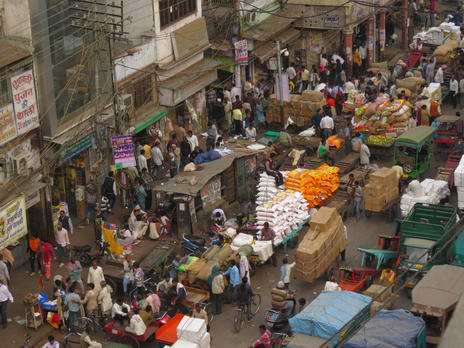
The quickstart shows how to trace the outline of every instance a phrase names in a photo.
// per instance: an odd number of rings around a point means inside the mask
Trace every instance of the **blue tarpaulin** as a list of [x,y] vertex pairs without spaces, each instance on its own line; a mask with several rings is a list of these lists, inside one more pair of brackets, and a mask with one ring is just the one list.
[[336,291],[332,292],[326,291],[322,291],[320,295],[314,300],[301,312],[289,320],[290,326],[293,332],[302,333],[307,335],[314,336],[325,339],[328,339],[352,319],[373,300],[370,297],[353,292],[347,291]]
[[195,164],[199,164],[207,162],[210,162],[218,159],[222,157],[221,156],[218,151],[216,151],[212,150],[207,152],[198,154],[194,161]]
[[417,337],[426,325],[423,319],[415,316],[410,312],[402,309],[397,310],[381,310],[371,319],[350,339],[348,343],[344,344],[343,348],[407,348],[411,348],[416,347]]

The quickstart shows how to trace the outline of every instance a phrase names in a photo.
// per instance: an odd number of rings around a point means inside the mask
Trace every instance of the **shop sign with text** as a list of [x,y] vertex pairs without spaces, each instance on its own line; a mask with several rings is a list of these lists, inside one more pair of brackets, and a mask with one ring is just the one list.
[[16,123],[17,131],[18,135],[23,134],[39,126],[39,115],[38,113],[34,77],[32,69],[11,77],[11,85]]
[[247,40],[245,39],[235,42],[234,46],[235,50],[235,63],[238,64],[247,64],[248,62],[248,53]]
[[26,210],[25,199],[24,194],[18,198],[12,201],[6,205],[0,208],[0,249],[5,247],[23,236],[27,234],[27,227]]
[[13,108],[12,104],[9,104],[0,108],[0,145],[1,145],[11,140],[17,136],[17,132],[15,122]]
[[136,162],[134,146],[132,135],[124,135],[122,136],[116,136],[111,138],[112,144],[112,148],[115,165],[116,169],[120,169],[128,167],[136,167]]

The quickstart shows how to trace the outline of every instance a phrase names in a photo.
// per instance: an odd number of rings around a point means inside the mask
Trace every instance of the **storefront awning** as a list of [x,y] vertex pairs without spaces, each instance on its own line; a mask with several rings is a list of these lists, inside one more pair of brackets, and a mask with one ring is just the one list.
[[270,58],[276,55],[276,41],[280,41],[282,49],[287,44],[297,39],[300,35],[300,31],[296,29],[290,28],[279,34],[273,39],[275,40],[264,43],[256,48],[252,51],[253,55],[259,58],[262,63],[266,62]]
[[4,38],[5,39],[0,39],[0,69],[22,59],[32,55],[33,49],[34,48],[30,47],[23,43],[18,41]]
[[154,112],[150,115],[146,117],[135,125],[136,133],[138,133],[143,130],[147,128],[164,117],[168,114],[168,109],[164,107],[160,107]]
[[244,32],[243,37],[247,39],[252,39],[258,41],[267,41],[269,40],[276,41],[275,37],[277,33],[278,33],[290,26],[290,24],[296,20],[293,14],[287,10],[283,10],[277,12],[266,19],[260,23],[252,27]]
[[206,87],[217,79],[217,67],[221,64],[219,61],[210,59],[203,59],[203,60],[178,73],[173,77],[161,82],[160,85],[160,104],[166,106],[174,106],[178,104],[202,89]]
[[234,58],[228,57],[219,56],[215,56],[205,55],[206,58],[218,60],[216,61],[220,62],[220,64],[217,68],[217,69],[225,71],[232,73],[234,72],[234,67],[235,65]]

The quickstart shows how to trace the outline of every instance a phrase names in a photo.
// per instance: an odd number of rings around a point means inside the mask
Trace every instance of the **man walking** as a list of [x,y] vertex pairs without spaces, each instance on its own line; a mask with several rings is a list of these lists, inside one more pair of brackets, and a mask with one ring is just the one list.
[[110,171],[104,181],[101,188],[101,194],[107,198],[108,198],[110,206],[109,212],[111,212],[114,206],[114,204],[116,200],[116,185],[114,179],[114,175],[113,171]]
[[217,134],[217,130],[215,126],[215,125],[212,124],[212,122],[208,122],[208,127],[206,131],[207,135],[206,144],[206,150],[209,151],[214,149],[215,147],[215,143]]
[[327,139],[330,135],[331,137],[334,127],[334,122],[332,118],[327,114],[325,114],[325,116],[321,119],[320,124],[320,126],[322,133],[323,138]]
[[218,315],[222,313],[222,299],[225,286],[222,273],[220,274],[218,266],[214,266],[210,278],[208,279],[208,283],[211,277],[211,289],[212,293],[213,311],[214,314]]
[[68,231],[62,226],[61,222],[58,222],[57,229],[55,232],[55,238],[57,245],[57,251],[59,262],[60,262],[59,267],[63,266],[65,261],[67,261],[69,254],[70,244],[69,240]]
[[236,302],[236,290],[237,288],[240,284],[240,275],[238,267],[236,266],[236,262],[233,260],[231,260],[229,269],[225,272],[224,271],[224,275],[229,275],[230,277],[228,291],[228,301],[231,303]]
[[88,224],[90,223],[90,219],[95,219],[96,215],[97,199],[98,199],[97,194],[97,188],[93,180],[91,180],[89,184],[86,185],[85,192],[85,198],[87,207],[86,208],[86,223]]
[[2,321],[2,325],[4,329],[6,329],[8,324],[7,315],[7,305],[8,301],[13,304],[14,302],[12,295],[8,289],[8,288],[0,279],[0,314]]
[[288,264],[288,259],[284,257],[283,261],[283,265],[281,266],[280,273],[281,275],[280,280],[284,283],[284,287],[287,291],[289,288],[291,276],[291,273],[296,264],[294,261],[292,264]]
[[67,295],[64,301],[68,308],[68,314],[69,312],[68,321],[68,326],[71,331],[76,332],[76,324],[77,326],[77,330],[80,326],[81,309],[81,299],[78,293],[77,287],[75,287],[72,292]]
[[164,160],[162,152],[160,148],[160,142],[156,142],[154,147],[152,149],[152,159],[154,164],[155,170],[155,179],[158,180],[162,180],[162,173],[163,169],[162,165]]
[[66,229],[69,233],[73,234],[73,227],[72,222],[69,216],[67,216],[64,210],[61,210],[60,213],[59,221],[64,229]]

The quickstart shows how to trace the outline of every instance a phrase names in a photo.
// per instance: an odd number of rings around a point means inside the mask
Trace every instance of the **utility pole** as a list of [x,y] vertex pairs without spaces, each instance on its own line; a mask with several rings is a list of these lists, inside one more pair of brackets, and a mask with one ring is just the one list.
[[373,13],[373,37],[374,41],[373,58],[373,62],[376,62],[377,58],[377,39],[376,41],[377,34],[376,36],[377,28],[376,9],[375,0],[372,0],[373,7],[372,5]]
[[283,96],[282,75],[281,69],[282,69],[281,57],[280,46],[280,41],[276,42],[277,57],[277,61],[278,81],[279,92],[280,112],[280,116],[282,128],[283,129],[285,128],[284,121],[284,111]]

